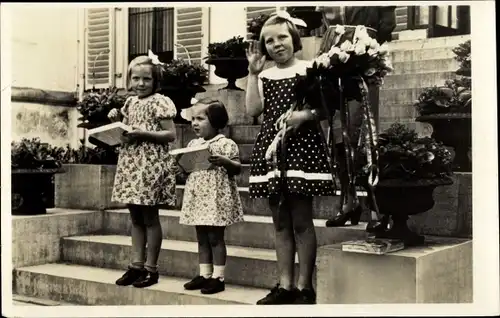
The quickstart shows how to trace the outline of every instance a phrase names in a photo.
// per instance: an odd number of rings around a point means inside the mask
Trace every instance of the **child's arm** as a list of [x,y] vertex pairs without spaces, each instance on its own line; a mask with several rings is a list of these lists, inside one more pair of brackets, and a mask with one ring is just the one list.
[[161,120],[160,123],[162,130],[160,131],[151,131],[135,130],[126,134],[126,136],[133,140],[138,141],[144,141],[162,144],[166,144],[175,141],[176,137],[176,129],[172,119],[167,120]]
[[258,76],[264,68],[266,57],[260,51],[258,41],[251,41],[249,48],[246,49],[246,55],[249,62],[249,74],[247,80],[247,90],[245,102],[246,106],[247,113],[251,116],[256,117],[262,113],[263,109],[263,104],[262,83]]
[[235,142],[230,139],[226,139],[226,143],[224,147],[223,153],[219,155],[213,154],[209,159],[210,162],[216,166],[220,166],[225,168],[230,176],[237,175],[241,173],[241,165],[239,157],[239,150],[238,146]]

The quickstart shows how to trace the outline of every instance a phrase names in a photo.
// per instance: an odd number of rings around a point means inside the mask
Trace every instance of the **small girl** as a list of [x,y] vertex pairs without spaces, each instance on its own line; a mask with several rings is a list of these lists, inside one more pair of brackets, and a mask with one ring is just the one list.
[[224,106],[220,101],[210,98],[205,98],[195,103],[186,119],[192,121],[192,128],[198,138],[189,142],[187,147],[196,146],[207,144],[212,155],[209,160],[212,165],[208,170],[193,171],[187,178],[184,194],[180,223],[195,226],[198,241],[199,263],[199,274],[183,286],[188,290],[201,289],[202,294],[213,294],[225,290],[224,275],[227,254],[224,238],[224,234],[226,226],[243,221],[243,211],[241,201],[234,176],[239,174],[241,170],[238,145],[233,141],[221,134],[221,130],[225,128],[228,122],[228,115]]
[[175,176],[176,168],[174,158],[168,154],[169,148],[168,144],[176,139],[176,133],[173,119],[176,114],[176,107],[170,99],[155,92],[159,86],[161,66],[148,56],[139,56],[132,60],[128,68],[127,87],[137,95],[129,97],[120,111],[113,109],[107,116],[113,121],[121,120],[126,124],[132,126],[134,130],[124,135],[122,141],[112,196],[112,201],[119,202],[126,204],[129,210],[132,223],[132,252],[131,263],[125,274],[117,280],[116,284],[121,286],[132,285],[136,287],[146,287],[157,283],[159,278],[157,264],[162,242],[162,230],[159,218],[159,205],[175,206]]
[[[272,170],[266,159],[266,153],[278,132],[275,127],[276,121],[294,105],[296,96],[294,89],[296,74],[305,75],[306,67],[311,66],[311,62],[298,60],[293,54],[302,48],[299,33],[295,25],[298,22],[285,12],[279,12],[271,17],[264,23],[260,36],[260,43],[252,43],[247,51],[247,56],[249,63],[249,73],[246,100],[247,112],[252,116],[258,116],[263,113],[263,122],[255,143],[251,159],[250,184],[250,197],[255,198],[268,197],[276,233],[276,248],[279,277],[279,282],[266,297],[258,301],[258,305],[287,304],[315,304],[316,298],[312,280],[316,257],[317,244],[312,211],[314,196],[333,195],[333,179],[330,171],[327,154],[322,145],[322,140],[316,121],[321,114],[307,109],[293,111],[286,124],[293,132],[286,142],[286,158],[282,159],[278,157],[278,166],[284,164],[286,175],[284,180]],[[299,256],[299,274],[296,288],[293,280],[296,248]],[[266,57],[272,59],[277,65],[263,71]],[[277,194],[284,196],[283,204],[279,204],[273,199]]]

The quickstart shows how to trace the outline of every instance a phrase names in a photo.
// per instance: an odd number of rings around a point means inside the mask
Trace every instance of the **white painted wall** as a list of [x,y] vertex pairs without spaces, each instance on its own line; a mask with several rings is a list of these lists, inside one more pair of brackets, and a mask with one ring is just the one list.
[[[52,6],[42,7],[35,5],[16,5],[9,8],[12,24],[12,86],[16,87],[41,89],[57,91],[77,92],[77,75],[80,71],[79,62],[83,53],[83,42],[81,49],[78,42],[81,31],[79,9],[75,7],[62,7]],[[61,146],[67,144],[78,146],[78,138],[77,119],[79,115],[74,107],[65,107],[26,103],[13,103],[11,105],[12,131],[12,139],[39,137],[44,142]]]
[[[240,4],[218,3],[213,3],[210,5],[209,38],[209,43],[225,41],[235,36],[239,36],[246,37],[246,14],[245,7]],[[210,84],[222,84],[227,82],[226,80],[218,77],[214,74],[214,67],[210,65],[209,80]]]

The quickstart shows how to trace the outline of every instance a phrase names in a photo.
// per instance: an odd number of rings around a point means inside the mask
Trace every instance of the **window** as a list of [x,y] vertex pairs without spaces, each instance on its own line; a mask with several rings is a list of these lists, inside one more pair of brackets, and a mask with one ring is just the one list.
[[169,62],[173,60],[174,42],[174,8],[129,8],[129,62],[134,58],[140,55],[147,55],[150,48],[158,57],[161,62]]

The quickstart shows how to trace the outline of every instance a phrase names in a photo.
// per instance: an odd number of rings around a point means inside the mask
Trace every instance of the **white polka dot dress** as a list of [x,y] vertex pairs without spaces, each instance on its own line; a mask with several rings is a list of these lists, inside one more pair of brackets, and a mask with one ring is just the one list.
[[[287,137],[287,155],[285,160],[286,180],[281,184],[280,178],[275,176],[275,172],[272,166],[266,161],[265,156],[266,151],[277,133],[273,125],[279,117],[291,107],[295,100],[294,88],[296,76],[279,79],[271,79],[261,76],[264,100],[263,124],[255,142],[251,159],[250,184],[250,197],[255,198],[264,198],[282,191],[293,194],[299,194],[309,196],[328,196],[333,195],[334,187],[326,153],[322,144],[321,136],[314,122],[306,123],[298,129],[296,133]],[[278,165],[281,166],[280,147],[278,147]]]

